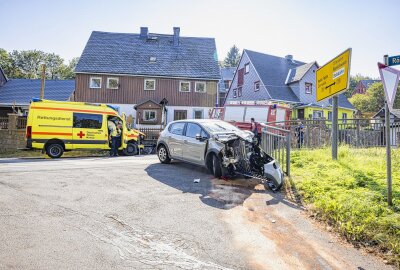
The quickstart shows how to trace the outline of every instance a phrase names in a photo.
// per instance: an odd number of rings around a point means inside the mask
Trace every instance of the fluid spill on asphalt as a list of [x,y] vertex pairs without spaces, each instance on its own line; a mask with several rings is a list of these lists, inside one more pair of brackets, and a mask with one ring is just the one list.
[[222,218],[229,226],[233,233],[234,243],[236,247],[247,254],[250,268],[253,269],[340,269],[349,268],[348,264],[340,258],[335,257],[332,251],[322,247],[301,235],[298,229],[277,212],[274,205],[268,205],[267,201],[277,201],[282,200],[277,193],[277,199],[265,192],[263,185],[253,180],[240,179],[231,181],[227,181],[216,179],[212,179],[212,188],[208,196],[214,199],[224,203],[227,210],[222,213]]

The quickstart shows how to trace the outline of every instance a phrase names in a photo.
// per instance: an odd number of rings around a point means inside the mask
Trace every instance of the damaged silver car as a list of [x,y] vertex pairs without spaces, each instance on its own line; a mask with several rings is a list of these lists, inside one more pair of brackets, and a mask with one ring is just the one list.
[[271,189],[275,191],[281,189],[283,182],[283,173],[278,163],[270,156],[259,147],[257,139],[251,132],[241,130],[234,126],[226,122],[220,120],[202,119],[195,119],[191,120],[182,120],[171,122],[167,126],[161,133],[157,143],[157,152],[160,162],[165,163],[170,163],[172,159],[180,160],[186,162],[207,167],[212,174],[216,177],[233,177],[238,175],[250,178],[256,178],[260,180]]

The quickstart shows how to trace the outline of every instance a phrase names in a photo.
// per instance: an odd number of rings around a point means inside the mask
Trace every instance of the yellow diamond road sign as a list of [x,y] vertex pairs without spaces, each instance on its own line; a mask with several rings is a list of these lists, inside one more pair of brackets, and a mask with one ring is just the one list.
[[345,51],[320,68],[316,72],[316,97],[317,101],[321,101],[327,98],[329,98],[340,93],[344,91],[348,88],[349,84],[350,75],[351,53],[351,47]]

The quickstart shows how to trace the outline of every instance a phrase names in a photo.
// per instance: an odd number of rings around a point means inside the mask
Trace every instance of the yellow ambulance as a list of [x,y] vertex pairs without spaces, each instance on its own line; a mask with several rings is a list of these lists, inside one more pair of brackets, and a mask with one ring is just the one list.
[[109,105],[101,104],[94,104],[79,102],[65,102],[37,99],[33,99],[30,105],[26,130],[27,148],[34,149],[42,149],[51,158],[60,158],[64,152],[77,149],[102,149],[106,150],[110,149],[109,134],[111,126],[119,122],[122,122],[123,129],[121,141],[120,152],[126,155],[134,155],[138,153],[139,149],[144,147],[139,142],[144,138],[144,134],[137,130],[127,127],[125,119],[125,115],[119,116],[115,108]]

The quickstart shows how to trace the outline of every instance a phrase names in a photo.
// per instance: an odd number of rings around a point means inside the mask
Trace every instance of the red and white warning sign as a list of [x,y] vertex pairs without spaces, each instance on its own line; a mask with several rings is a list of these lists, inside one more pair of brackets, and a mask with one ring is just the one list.
[[392,68],[381,63],[378,63],[378,66],[380,74],[383,84],[385,92],[386,100],[389,106],[389,110],[393,110],[393,105],[396,95],[398,84],[399,83],[400,71],[396,69]]

